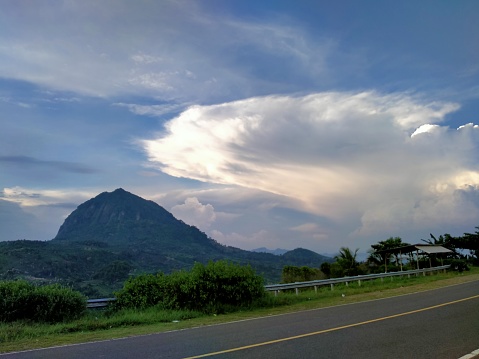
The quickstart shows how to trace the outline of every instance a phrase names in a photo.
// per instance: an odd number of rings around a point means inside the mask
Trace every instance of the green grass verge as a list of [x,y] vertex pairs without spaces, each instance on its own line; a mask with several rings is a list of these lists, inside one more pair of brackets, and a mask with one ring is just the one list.
[[378,299],[438,288],[450,285],[479,280],[479,268],[475,267],[468,272],[461,273],[451,272],[424,276],[398,277],[373,280],[359,282],[352,282],[347,285],[335,285],[333,291],[329,286],[320,288],[316,292],[312,290],[303,290],[299,294],[282,292],[276,297],[272,294],[250,308],[243,308],[229,314],[207,315],[200,312],[188,311],[168,311],[152,308],[142,311],[135,311],[131,310],[114,313],[92,310],[82,319],[67,323],[51,325],[20,322],[0,324],[0,352],[8,352],[91,341],[102,340],[161,332],[215,324],[264,316],[276,315],[291,312]]

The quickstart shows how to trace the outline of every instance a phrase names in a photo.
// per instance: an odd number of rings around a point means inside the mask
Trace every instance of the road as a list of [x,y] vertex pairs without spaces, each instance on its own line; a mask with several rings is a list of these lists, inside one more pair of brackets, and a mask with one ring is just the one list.
[[434,290],[391,298],[248,320],[223,324],[114,340],[59,347],[0,355],[0,359],[75,358],[100,358],[129,359],[214,357],[219,358],[422,358],[458,358],[479,348],[479,281],[466,283]]

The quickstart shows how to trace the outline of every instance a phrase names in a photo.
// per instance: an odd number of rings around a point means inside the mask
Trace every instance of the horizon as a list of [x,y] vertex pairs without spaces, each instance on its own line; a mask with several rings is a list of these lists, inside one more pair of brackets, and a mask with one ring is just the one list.
[[394,236],[412,244],[447,233],[459,237],[479,226],[479,46],[479,2],[391,1],[364,3],[350,0],[330,1],[168,1],[160,3],[141,1],[46,0],[32,3],[22,0],[5,0],[0,15],[0,97],[0,242],[20,239],[47,240],[53,238],[66,217],[80,204],[102,192],[123,188],[162,206],[177,218],[197,228],[222,244],[248,250],[256,248],[306,248],[318,253],[331,253],[345,247],[367,251],[370,245]]

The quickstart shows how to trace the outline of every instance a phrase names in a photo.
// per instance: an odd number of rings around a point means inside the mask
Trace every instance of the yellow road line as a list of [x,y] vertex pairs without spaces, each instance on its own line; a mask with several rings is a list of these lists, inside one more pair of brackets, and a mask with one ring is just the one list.
[[382,317],[370,320],[332,328],[314,332],[307,333],[299,335],[263,342],[244,346],[210,353],[184,358],[185,359],[192,359],[201,358],[223,354],[268,345],[288,341],[307,337],[326,333],[340,330],[363,325],[386,320],[413,314],[438,308],[443,307],[449,305],[458,303],[477,298],[479,298],[479,295],[473,296],[457,300],[428,307],[389,316]]

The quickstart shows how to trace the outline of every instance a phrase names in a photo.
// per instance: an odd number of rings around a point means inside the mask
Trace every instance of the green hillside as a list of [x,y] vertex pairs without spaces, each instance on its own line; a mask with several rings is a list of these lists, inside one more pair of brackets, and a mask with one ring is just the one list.
[[143,199],[122,189],[118,189],[110,193],[104,192],[82,204],[68,216],[53,240],[44,242],[23,240],[0,242],[0,279],[25,278],[32,281],[49,282],[59,282],[67,284],[91,297],[107,296],[120,287],[129,276],[147,272],[152,273],[160,271],[167,273],[177,270],[191,268],[195,262],[205,263],[211,260],[225,259],[242,264],[249,264],[270,283],[279,283],[283,266],[287,265],[312,266],[318,268],[322,263],[331,259],[305,249],[297,249],[278,256],[267,253],[257,253],[221,245],[196,228],[176,219],[173,215],[154,202]]

